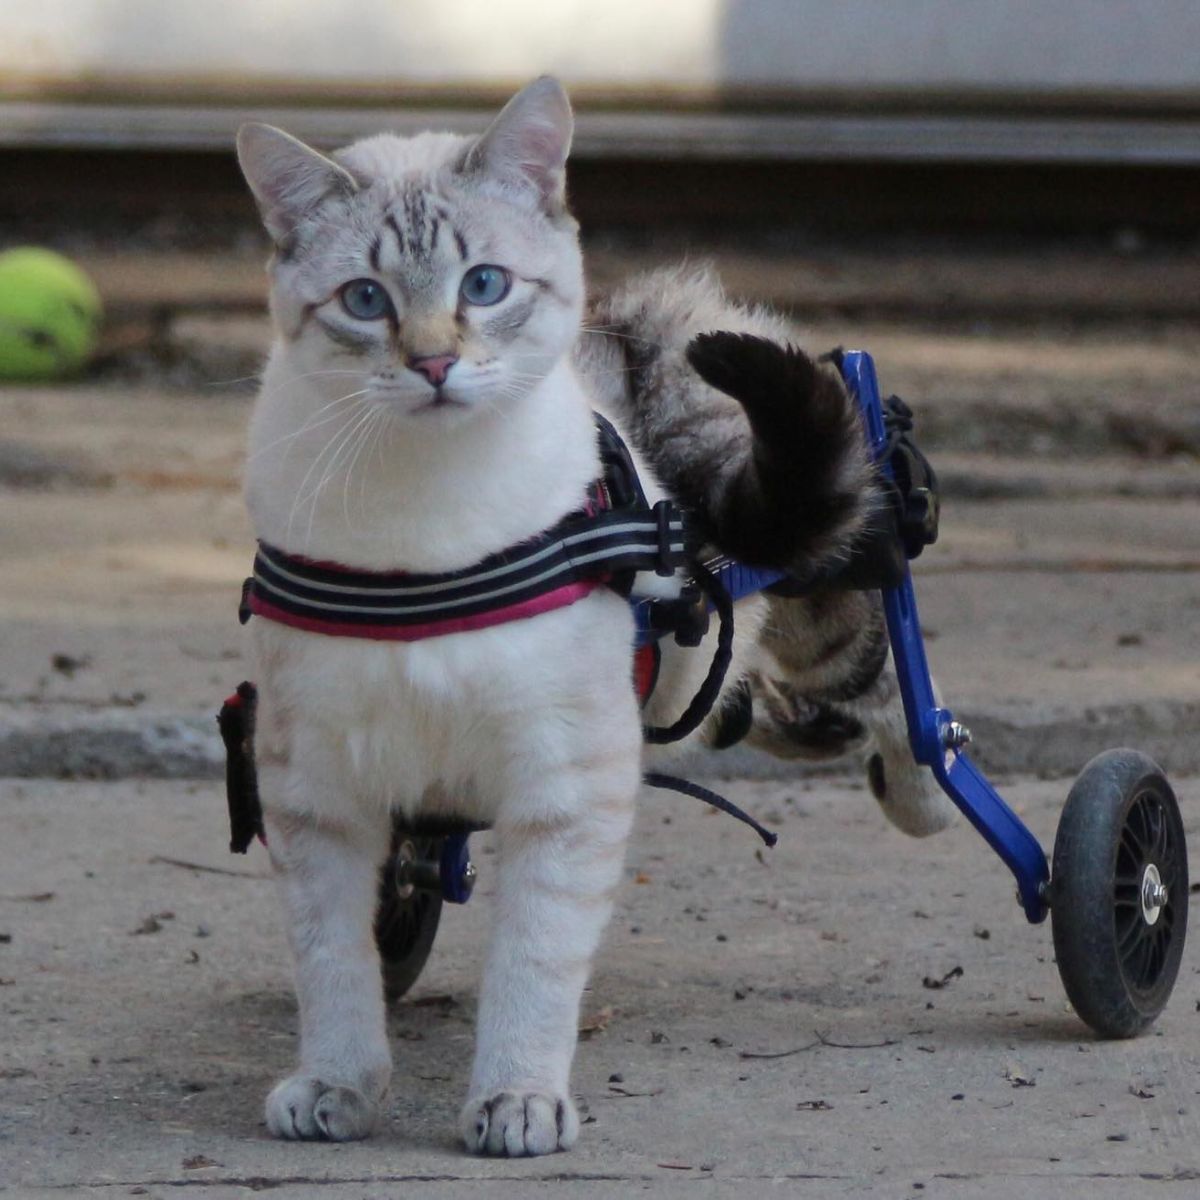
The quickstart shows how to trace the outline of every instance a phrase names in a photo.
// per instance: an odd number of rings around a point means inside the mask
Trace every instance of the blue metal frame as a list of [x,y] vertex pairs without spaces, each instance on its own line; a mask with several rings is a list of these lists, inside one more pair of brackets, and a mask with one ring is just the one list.
[[457,833],[446,837],[443,843],[439,864],[439,870],[443,900],[450,903],[464,904],[470,898],[473,888],[473,878],[468,844],[469,834]]
[[[1041,845],[1006,804],[971,760],[949,741],[952,713],[937,703],[924,650],[911,575],[907,570],[902,583],[881,593],[914,758],[932,769],[938,783],[1015,875],[1020,901],[1029,920],[1036,924],[1047,916],[1046,891],[1050,870]],[[842,368],[845,381],[858,398],[873,455],[881,461],[888,442],[872,356],[862,350],[845,353]]]
[[[1049,878],[1049,866],[1041,846],[966,755],[951,742],[952,713],[936,702],[922,638],[911,575],[908,570],[899,586],[882,590],[882,600],[912,748],[916,761],[931,768],[938,783],[1015,875],[1021,904],[1029,920],[1035,924],[1047,917],[1046,890]],[[871,451],[884,470],[889,469],[885,457],[888,441],[873,359],[863,350],[844,354],[842,369],[845,381],[859,401]],[[458,904],[469,899],[467,835],[456,835],[445,840],[440,866],[444,899]],[[786,573],[723,560],[714,570],[734,601],[786,578]],[[652,627],[650,616],[653,600],[631,601],[636,623],[636,644],[641,646],[663,635]]]

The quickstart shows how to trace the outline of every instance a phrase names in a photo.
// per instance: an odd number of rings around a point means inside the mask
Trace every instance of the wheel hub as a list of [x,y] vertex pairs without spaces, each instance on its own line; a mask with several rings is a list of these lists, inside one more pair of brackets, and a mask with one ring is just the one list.
[[1160,874],[1155,863],[1148,863],[1145,867],[1143,874],[1140,893],[1142,914],[1147,925],[1155,925],[1169,898],[1167,888],[1162,884]]
[[411,898],[415,890],[415,884],[412,877],[412,866],[417,857],[416,847],[411,840],[403,840],[397,848],[395,856],[395,893],[398,899],[406,901]]

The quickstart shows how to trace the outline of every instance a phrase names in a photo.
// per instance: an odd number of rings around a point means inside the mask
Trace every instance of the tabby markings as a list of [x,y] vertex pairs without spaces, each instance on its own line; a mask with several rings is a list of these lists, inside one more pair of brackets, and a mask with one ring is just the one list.
[[357,354],[363,354],[373,349],[376,345],[375,340],[371,335],[356,332],[348,329],[320,315],[315,315],[316,322],[332,341],[350,352]]
[[505,341],[512,340],[528,320],[536,306],[536,298],[530,297],[512,306],[486,323],[484,329],[487,335],[498,340]]
[[394,214],[388,213],[386,221],[394,233],[397,241],[399,252],[402,258],[406,255],[406,244],[404,236],[399,224]]

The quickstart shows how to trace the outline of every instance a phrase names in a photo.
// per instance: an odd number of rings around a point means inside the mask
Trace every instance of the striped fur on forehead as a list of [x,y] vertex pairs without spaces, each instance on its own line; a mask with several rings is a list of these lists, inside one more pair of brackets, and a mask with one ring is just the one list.
[[444,199],[417,183],[408,183],[388,207],[384,216],[384,228],[376,237],[369,256],[373,269],[382,271],[385,251],[394,252],[402,262],[410,260],[428,265],[443,244],[443,238],[458,247],[462,240],[462,234],[456,227],[450,206]]
[[470,140],[451,135],[422,134],[410,139],[380,134],[339,151],[333,158],[362,184],[358,193],[327,204],[300,228],[281,260],[304,268],[297,282],[312,302],[330,274],[348,270],[396,278],[397,283],[432,284],[432,276],[460,276],[469,266],[484,263],[499,265],[572,307],[579,304],[583,288],[575,222],[550,218],[542,211],[514,202],[482,180],[457,170]]

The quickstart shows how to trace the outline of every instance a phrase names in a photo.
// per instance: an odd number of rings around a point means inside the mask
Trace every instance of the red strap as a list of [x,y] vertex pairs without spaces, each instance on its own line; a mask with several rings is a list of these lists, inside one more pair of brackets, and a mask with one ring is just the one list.
[[652,642],[638,647],[634,653],[633,675],[635,690],[640,702],[644,706],[652,693],[656,684],[660,658],[658,645]]

